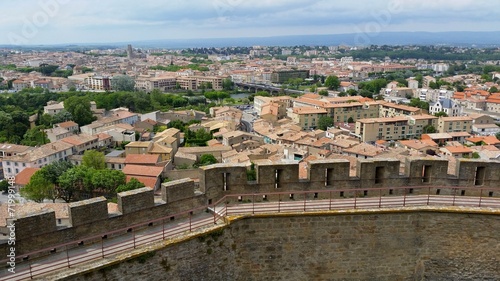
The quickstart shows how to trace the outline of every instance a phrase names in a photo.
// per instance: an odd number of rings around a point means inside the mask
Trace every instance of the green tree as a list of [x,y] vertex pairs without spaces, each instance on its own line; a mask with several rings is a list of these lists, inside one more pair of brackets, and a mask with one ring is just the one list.
[[411,106],[420,108],[425,110],[429,110],[429,103],[425,101],[423,101],[418,98],[412,98],[410,101],[409,105]]
[[431,125],[426,125],[425,127],[424,125],[423,132],[425,134],[429,134],[436,133],[437,131],[435,127]]
[[7,180],[1,180],[0,183],[0,191],[6,193],[4,192],[8,192],[10,185]]
[[11,125],[13,122],[12,116],[8,113],[4,111],[0,111],[0,131],[4,131],[7,127]]
[[498,93],[499,91],[497,87],[493,86],[489,89],[490,94],[491,93]]
[[61,110],[61,111],[53,116],[52,117],[52,124],[55,124],[64,122],[73,120],[73,116],[66,110]]
[[433,81],[429,82],[429,88],[434,89],[438,89],[440,88],[439,84]]
[[318,93],[319,95],[324,96],[328,96],[328,91],[324,89],[322,91],[321,89]]
[[210,154],[203,154],[200,158],[200,159],[198,163],[199,166],[203,166],[210,165],[218,163],[217,159],[212,155]]
[[79,124],[79,126],[83,126],[89,124],[96,119],[93,114],[90,108],[90,101],[87,97],[83,96],[82,97],[76,96],[72,96],[64,101],[64,107],[73,117],[75,122]]
[[51,182],[54,186],[58,187],[59,185],[59,177],[65,172],[70,169],[74,167],[72,163],[67,161],[55,161],[43,167],[40,171],[44,178]]
[[42,126],[37,126],[33,128],[28,130],[27,130],[22,141],[21,140],[21,144],[29,146],[37,146],[45,144],[50,143],[50,141],[47,137],[47,135],[43,130]]
[[255,164],[252,162],[249,170],[246,171],[247,176],[247,180],[250,181],[255,181],[257,179],[256,174]]
[[359,93],[355,90],[353,89],[349,89],[346,91],[348,95],[353,96],[355,96]]
[[438,112],[434,114],[434,116],[439,117],[448,117],[448,114],[447,113],[440,111],[442,112]]
[[259,91],[255,93],[255,96],[260,96],[269,97],[271,96],[269,92],[263,91]]
[[86,167],[95,169],[96,170],[102,170],[106,168],[105,158],[104,153],[94,150],[88,150],[84,152],[82,159],[82,165],[86,166]]
[[59,189],[59,197],[68,202],[70,202],[78,192],[86,191],[87,192],[93,192],[92,176],[95,170],[83,165],[79,165],[81,166],[76,166],[68,170],[61,175],[59,179],[60,186]]
[[133,78],[129,76],[125,75],[121,75],[119,76],[114,76],[112,80],[111,79],[111,83],[113,90],[118,91],[126,91],[130,92],[134,91],[135,87],[135,82]]
[[227,78],[223,80],[223,89],[227,91],[229,91],[233,89],[234,85],[233,81],[229,78]]
[[318,86],[315,84],[314,84],[310,87],[309,91],[310,89],[310,92],[316,93],[317,91]]
[[473,152],[472,154],[472,158],[475,159],[480,159],[481,158],[478,152]]
[[35,172],[26,186],[21,189],[21,195],[27,199],[32,200],[38,203],[44,202],[44,199],[50,199],[55,200],[55,196],[54,185],[48,180],[47,180],[40,171]]
[[139,181],[135,178],[131,178],[129,182],[125,184],[120,185],[116,190],[116,193],[118,193],[133,190],[145,187],[145,185],[141,182]]
[[38,122],[39,125],[44,127],[45,128],[51,128],[53,123],[53,119],[51,115],[47,114],[44,114],[39,117]]
[[325,86],[329,88],[327,89],[333,90],[337,90],[339,87],[341,82],[337,76],[328,76],[325,81]]
[[333,119],[331,117],[327,116],[321,116],[318,120],[318,128],[325,131],[327,130],[327,128],[333,125]]
[[103,170],[99,170],[95,171],[92,175],[92,185],[94,186],[94,190],[99,190],[103,192],[109,193],[113,193],[121,185],[126,184],[126,175],[122,171],[116,170],[105,169]]
[[499,133],[495,133],[497,134],[495,135],[498,140],[500,140],[500,131]]

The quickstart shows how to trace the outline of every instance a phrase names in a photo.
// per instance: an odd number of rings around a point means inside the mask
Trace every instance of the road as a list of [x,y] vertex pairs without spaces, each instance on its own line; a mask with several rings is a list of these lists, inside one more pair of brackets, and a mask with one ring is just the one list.
[[[204,212],[190,218],[161,225],[152,226],[136,232],[127,233],[121,236],[103,239],[101,243],[77,246],[73,244],[68,251],[63,248],[48,256],[29,262],[22,262],[16,265],[16,275],[6,272],[0,273],[0,280],[22,280],[30,278],[30,268],[37,276],[77,265],[86,262],[98,260],[122,252],[130,250],[149,243],[179,236],[195,231],[214,226],[214,214]],[[411,195],[403,196],[367,197],[361,198],[302,200],[254,203],[247,203],[215,206],[215,210],[219,218],[231,215],[249,215],[261,213],[271,214],[276,213],[298,213],[319,211],[365,209],[379,209],[395,207],[430,206],[446,206],[483,207],[500,209],[500,198],[489,198],[437,195]],[[221,226],[226,223],[221,219],[217,219],[217,225]]]

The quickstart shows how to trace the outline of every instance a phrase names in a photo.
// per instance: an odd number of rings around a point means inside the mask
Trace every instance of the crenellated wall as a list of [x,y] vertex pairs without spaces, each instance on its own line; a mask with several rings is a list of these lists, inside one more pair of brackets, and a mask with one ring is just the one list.
[[[439,186],[456,186],[460,195],[480,195],[479,191],[467,190],[467,194],[458,187],[487,187],[496,188],[500,187],[500,162],[483,161],[462,159],[457,162],[455,175],[448,175],[448,161],[430,158],[407,158],[404,164],[404,174],[400,174],[400,161],[391,159],[358,160],[355,178],[349,175],[349,162],[345,160],[320,160],[312,161],[308,164],[307,179],[299,179],[299,165],[295,163],[265,164],[256,165],[257,180],[253,182],[247,181],[247,167],[243,165],[218,164],[200,168],[199,185],[198,190],[193,180],[185,179],[168,182],[162,185],[161,198],[154,198],[153,190],[144,188],[118,194],[118,205],[119,213],[108,214],[106,200],[102,197],[69,204],[70,227],[57,227],[54,212],[46,211],[15,219],[16,227],[16,250],[19,255],[60,244],[94,236],[135,225],[199,208],[200,213],[207,204],[212,204],[229,194],[245,194],[283,192],[292,194],[297,191],[316,191],[360,188],[365,189],[363,196],[378,196],[379,192],[370,192],[371,188],[417,186],[429,186],[428,191],[422,190],[416,192],[429,192],[433,194],[442,194]],[[484,189],[482,196],[500,197],[500,194]],[[351,196],[350,192],[343,193],[331,192],[334,197]],[[3,244],[1,254],[7,254],[7,244]],[[279,199],[270,196],[265,199],[270,201]],[[320,193],[319,198],[328,195]],[[255,198],[257,202],[264,198]],[[280,197],[281,201],[289,198]],[[396,189],[393,194],[398,194]]]

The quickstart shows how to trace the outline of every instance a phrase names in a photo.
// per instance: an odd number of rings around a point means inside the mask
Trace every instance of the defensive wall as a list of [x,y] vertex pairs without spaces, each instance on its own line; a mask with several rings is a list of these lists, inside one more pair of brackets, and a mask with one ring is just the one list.
[[[191,179],[178,180],[162,184],[161,198],[155,198],[152,189],[144,188],[118,194],[118,213],[108,213],[107,200],[101,197],[69,204],[69,216],[70,226],[57,226],[54,211],[48,210],[13,219],[16,226],[16,253],[19,257],[24,254],[64,243],[71,242],[139,224],[147,221],[165,217],[198,208],[210,205],[229,194],[242,194],[284,192],[290,193],[290,197],[281,197],[279,200],[293,200],[293,191],[319,191],[330,190],[335,198],[358,196],[348,189],[364,189],[362,196],[379,196],[379,191],[370,192],[371,188],[388,187],[429,186],[429,189],[416,189],[415,193],[429,192],[433,194],[440,194],[440,186],[457,186],[459,195],[474,196],[481,196],[500,197],[500,195],[486,188],[498,188],[500,184],[500,162],[483,161],[463,159],[457,161],[455,174],[447,175],[448,165],[447,160],[437,160],[429,158],[407,158],[404,164],[405,170],[404,174],[400,174],[400,161],[391,159],[359,160],[357,164],[357,173],[355,177],[349,177],[349,162],[345,160],[320,160],[310,162],[308,166],[308,179],[299,179],[299,165],[295,163],[291,164],[273,164],[255,165],[257,180],[252,182],[247,181],[247,167],[243,165],[217,164],[200,168],[199,186]],[[239,198],[233,200],[278,200],[276,195],[256,198]],[[8,245],[3,243],[0,254],[6,257]],[[312,199],[321,199],[324,193],[307,195]],[[480,187],[481,191],[472,189],[462,190],[458,187]],[[396,195],[401,190],[390,191],[388,193]],[[334,192],[342,188],[343,192]],[[176,216],[169,220],[177,220]]]
[[121,256],[102,264],[96,264],[83,271],[75,269],[53,276],[65,280],[87,281],[92,280],[275,280],[316,280],[365,280],[369,281],[418,280],[497,280],[500,275],[498,234],[500,230],[500,212],[482,209],[450,207],[412,207],[401,209],[334,211],[323,213],[292,215],[258,215],[231,219],[229,224],[221,229],[179,242],[163,242],[128,256]]

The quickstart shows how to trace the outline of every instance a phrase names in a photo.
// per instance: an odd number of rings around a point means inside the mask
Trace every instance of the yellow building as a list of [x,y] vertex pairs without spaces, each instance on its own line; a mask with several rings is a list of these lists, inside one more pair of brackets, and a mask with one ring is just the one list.
[[472,118],[468,116],[463,116],[465,117],[440,117],[438,121],[438,125],[437,129],[439,133],[462,132],[466,132],[470,133],[472,130]]
[[334,122],[343,122],[347,123],[351,117],[354,122],[360,119],[369,118],[375,118],[379,117],[379,104],[376,102],[366,102],[362,103],[358,102],[353,102],[349,103],[333,104],[333,118]]
[[289,109],[288,113],[288,117],[296,124],[300,126],[303,130],[312,129],[316,129],[318,125],[319,118],[323,116],[327,116],[327,111],[321,108],[307,107],[296,107],[292,109]]
[[430,125],[436,127],[438,118],[431,115],[417,115],[413,116],[400,116],[388,118],[385,117],[381,118],[375,118],[361,119],[356,122],[356,134],[360,137],[363,142],[373,142],[379,140],[392,140],[415,139],[419,139],[423,132],[424,127]]
[[131,142],[125,146],[125,149],[126,155],[135,154],[147,154],[152,145],[152,142]]
[[415,115],[419,115],[423,113],[422,109],[415,107],[408,106],[391,103],[389,102],[379,101],[378,103],[380,104],[379,111],[379,117],[391,117],[400,116]]

